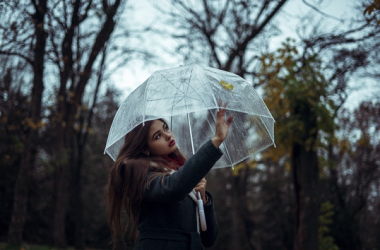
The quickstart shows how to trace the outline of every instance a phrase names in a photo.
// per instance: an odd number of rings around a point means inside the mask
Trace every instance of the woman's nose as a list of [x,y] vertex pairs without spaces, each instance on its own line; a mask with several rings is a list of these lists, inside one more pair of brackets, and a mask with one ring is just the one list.
[[171,139],[172,135],[172,133],[170,132],[165,132],[165,138],[168,139],[166,140]]

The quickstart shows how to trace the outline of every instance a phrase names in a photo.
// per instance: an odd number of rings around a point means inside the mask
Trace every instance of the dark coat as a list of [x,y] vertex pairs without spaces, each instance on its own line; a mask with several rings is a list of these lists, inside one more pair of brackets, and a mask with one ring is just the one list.
[[207,192],[209,200],[204,206],[205,214],[206,218],[207,230],[198,234],[197,229],[196,204],[188,195],[192,190],[208,172],[216,162],[222,155],[222,152],[213,145],[210,140],[201,147],[198,152],[188,159],[185,164],[177,171],[171,175],[166,176],[162,182],[162,176],[158,176],[153,179],[149,187],[144,194],[142,203],[140,207],[140,213],[137,227],[140,233],[138,241],[135,250],[147,250],[151,249],[160,250],[162,249],[169,250],[179,249],[184,250],[199,250],[213,245],[216,239],[218,232],[218,226],[215,218],[213,202],[211,194]]

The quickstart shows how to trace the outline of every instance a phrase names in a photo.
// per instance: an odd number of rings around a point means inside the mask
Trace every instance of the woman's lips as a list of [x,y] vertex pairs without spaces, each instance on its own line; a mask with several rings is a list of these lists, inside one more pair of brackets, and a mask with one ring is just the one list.
[[169,144],[170,147],[174,145],[175,145],[175,140],[172,140]]

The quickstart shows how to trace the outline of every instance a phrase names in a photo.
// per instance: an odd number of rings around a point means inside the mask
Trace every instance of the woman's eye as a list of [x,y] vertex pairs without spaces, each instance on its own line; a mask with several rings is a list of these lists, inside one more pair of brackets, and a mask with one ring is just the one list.
[[157,140],[161,138],[161,137],[160,133],[159,135],[157,135],[155,139]]

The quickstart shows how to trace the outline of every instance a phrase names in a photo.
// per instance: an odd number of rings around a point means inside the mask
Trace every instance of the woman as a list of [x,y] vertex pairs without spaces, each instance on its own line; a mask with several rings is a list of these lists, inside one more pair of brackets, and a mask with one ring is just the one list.
[[[215,137],[203,145],[193,156],[186,160],[179,151],[174,137],[163,119],[145,122],[145,126],[139,125],[125,136],[125,142],[119,153],[117,158],[110,171],[108,187],[109,219],[114,245],[117,237],[124,237],[127,230],[131,228],[131,237],[136,234],[137,243],[135,250],[142,249],[146,250],[153,249],[203,249],[202,245],[208,247],[213,245],[217,237],[218,227],[214,213],[212,195],[206,191],[206,181],[204,177],[222,155],[219,147],[228,134],[232,116],[225,120],[225,108],[220,108],[216,116]],[[207,227],[206,231],[200,230],[199,220],[193,191],[200,192],[203,201]],[[128,222],[125,228],[121,226],[121,212],[126,212]]]

